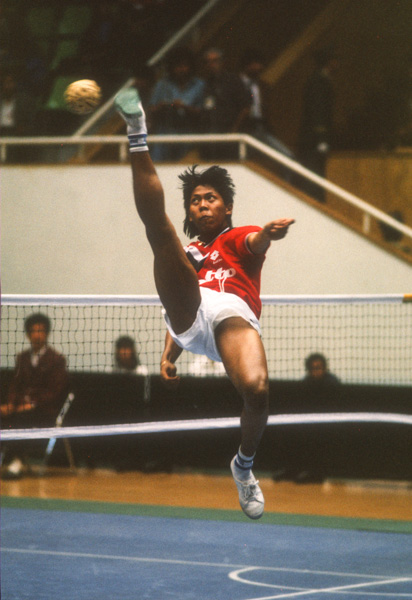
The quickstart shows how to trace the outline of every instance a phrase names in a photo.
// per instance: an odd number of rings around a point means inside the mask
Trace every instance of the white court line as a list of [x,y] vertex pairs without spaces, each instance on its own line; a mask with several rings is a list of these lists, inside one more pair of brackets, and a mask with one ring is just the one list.
[[[399,578],[395,579],[379,582],[373,582],[326,588],[313,589],[291,593],[261,597],[254,597],[247,600],[277,600],[287,598],[295,598],[316,594],[323,594],[332,592],[336,592],[344,594],[357,589],[378,585],[384,585],[412,581],[412,578]],[[373,596],[388,596],[394,600],[398,598],[412,598],[412,594],[399,594],[391,592],[390,594],[384,594],[371,592],[366,594],[370,597]],[[359,593],[355,591],[355,595],[364,595],[363,591]]]
[[[380,579],[384,582],[390,578],[390,575],[374,575],[358,573],[352,573],[291,568],[285,567],[271,567],[251,565],[194,561],[148,557],[139,557],[119,555],[110,555],[90,553],[44,550],[29,548],[12,548],[2,547],[0,551],[5,552],[27,554],[56,556],[76,558],[88,558],[110,560],[121,560],[133,562],[146,562],[183,565],[192,566],[201,566],[215,568],[224,568],[242,570],[261,570],[288,573],[295,573],[311,575],[321,575],[358,578],[364,579],[367,578],[376,580],[378,583]],[[252,583],[245,580],[243,583]],[[412,579],[406,578],[406,582]]]
[[[275,567],[264,567],[193,561],[143,557],[132,557],[117,555],[110,555],[90,553],[28,549],[10,548],[2,548],[2,552],[65,557],[72,558],[82,558],[112,560],[121,560],[131,562],[138,562],[172,564],[190,566],[237,569],[236,573],[254,570],[264,570],[268,571],[301,573],[311,575],[317,574],[334,575],[343,577],[374,578],[375,580],[370,582],[327,588],[299,590],[291,593],[252,598],[248,600],[276,600],[286,598],[295,598],[317,593],[340,592],[344,594],[355,589],[379,585],[387,585],[393,583],[412,581],[411,577],[388,579],[389,576],[380,576],[324,571],[314,571],[310,570]],[[268,584],[250,582],[239,577],[236,579],[233,572],[228,575],[231,579],[240,583],[269,587],[281,587]],[[412,594],[392,594],[390,598],[412,598]],[[375,594],[370,595],[386,596],[386,594]]]
[[[282,598],[295,598],[315,593],[340,592],[344,594],[350,590],[375,585],[385,585],[407,581],[412,581],[409,577],[391,579],[389,575],[372,575],[356,573],[346,573],[331,571],[313,571],[309,569],[293,569],[285,567],[265,567],[224,563],[217,563],[188,560],[183,560],[164,558],[155,558],[131,556],[124,556],[113,554],[98,554],[83,552],[56,552],[49,550],[36,550],[32,548],[7,548],[2,548],[2,552],[11,552],[23,554],[28,554],[74,558],[83,558],[109,560],[121,560],[129,562],[154,563],[225,569],[236,569],[235,573],[256,570],[270,571],[286,573],[299,573],[309,575],[333,575],[339,577],[365,578],[374,579],[374,581],[337,587],[316,589],[297,591],[291,593],[255,598],[248,600],[275,600]],[[256,583],[231,576],[233,572],[228,575],[232,580],[253,585],[272,587],[270,584]],[[391,594],[390,598],[412,598],[412,594]]]
[[[231,579],[236,582],[256,586],[272,588],[279,588],[292,590],[297,591],[307,591],[307,588],[304,588],[296,586],[287,586],[275,584],[271,584],[260,582],[251,581],[243,578],[239,574],[257,570],[262,570],[262,568],[250,567],[245,568],[236,570],[229,573],[228,576]],[[314,573],[309,572],[313,575]]]
[[[276,600],[286,598],[295,598],[322,593],[338,592],[345,594],[350,591],[352,592],[359,589],[374,586],[389,585],[389,584],[412,581],[409,577],[390,579],[379,577],[382,581],[373,581],[355,584],[325,588],[311,589],[281,585],[269,584],[251,581],[242,578],[239,574],[256,570],[256,567],[249,567],[229,573],[229,578],[237,582],[251,585],[272,588],[280,588],[294,590],[292,593],[284,593],[261,597],[261,596],[248,599],[249,600]],[[389,594],[377,592],[366,592],[369,597],[374,596],[396,598],[412,598],[412,594],[394,593],[392,592]],[[355,592],[356,595],[364,595],[364,592]],[[310,571],[306,571],[309,575],[317,572]],[[335,574],[341,576],[352,576],[343,574]],[[375,576],[364,576],[371,578]]]
[[140,562],[155,563],[172,564],[190,566],[200,566],[218,568],[241,568],[245,566],[220,563],[216,563],[202,562],[173,559],[152,558],[146,557],[139,557],[116,555],[111,555],[88,553],[61,551],[11,548],[7,548],[2,548],[2,552],[6,552],[26,554],[43,555],[64,557],[73,558],[84,558],[110,560],[122,560],[132,562]]

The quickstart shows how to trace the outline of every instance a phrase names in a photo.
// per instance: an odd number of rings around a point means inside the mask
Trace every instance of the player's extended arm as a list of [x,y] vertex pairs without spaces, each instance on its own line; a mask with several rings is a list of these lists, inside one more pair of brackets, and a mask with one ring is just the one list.
[[295,222],[294,219],[284,218],[272,221],[265,225],[260,231],[250,234],[247,239],[247,242],[251,251],[255,254],[262,254],[269,248],[271,241],[275,241],[284,238],[287,233],[289,226]]
[[177,370],[175,364],[176,361],[182,352],[182,348],[175,343],[169,332],[166,332],[165,344],[161,360],[160,370],[163,381],[168,384],[175,385],[179,382],[180,378],[177,374]]

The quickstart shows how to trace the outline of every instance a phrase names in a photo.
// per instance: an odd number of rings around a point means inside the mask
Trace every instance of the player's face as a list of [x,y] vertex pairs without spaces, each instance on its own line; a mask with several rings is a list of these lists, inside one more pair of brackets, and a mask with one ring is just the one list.
[[199,236],[202,241],[210,241],[224,229],[228,224],[228,218],[232,213],[232,205],[225,205],[224,201],[220,194],[212,187],[199,185],[195,188],[192,194],[189,207],[189,219],[195,226],[199,232]]
[[37,352],[46,345],[48,335],[45,326],[42,324],[34,324],[30,329],[28,335],[33,351]]

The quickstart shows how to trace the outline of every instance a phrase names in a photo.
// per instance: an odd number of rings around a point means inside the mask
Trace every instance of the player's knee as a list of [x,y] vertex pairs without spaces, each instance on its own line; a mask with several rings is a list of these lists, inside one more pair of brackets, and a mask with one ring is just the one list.
[[244,393],[244,397],[245,405],[255,411],[263,412],[267,410],[268,404],[268,399],[269,395],[268,390],[269,386],[267,377],[263,375],[259,376],[256,376],[245,382]]

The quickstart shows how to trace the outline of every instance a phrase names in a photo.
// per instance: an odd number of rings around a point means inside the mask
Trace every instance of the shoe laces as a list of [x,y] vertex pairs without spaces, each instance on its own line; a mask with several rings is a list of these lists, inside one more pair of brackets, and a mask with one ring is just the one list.
[[244,499],[248,501],[253,499],[255,498],[256,500],[256,494],[258,487],[259,482],[260,481],[256,480],[250,483],[246,483],[243,485],[243,489]]

